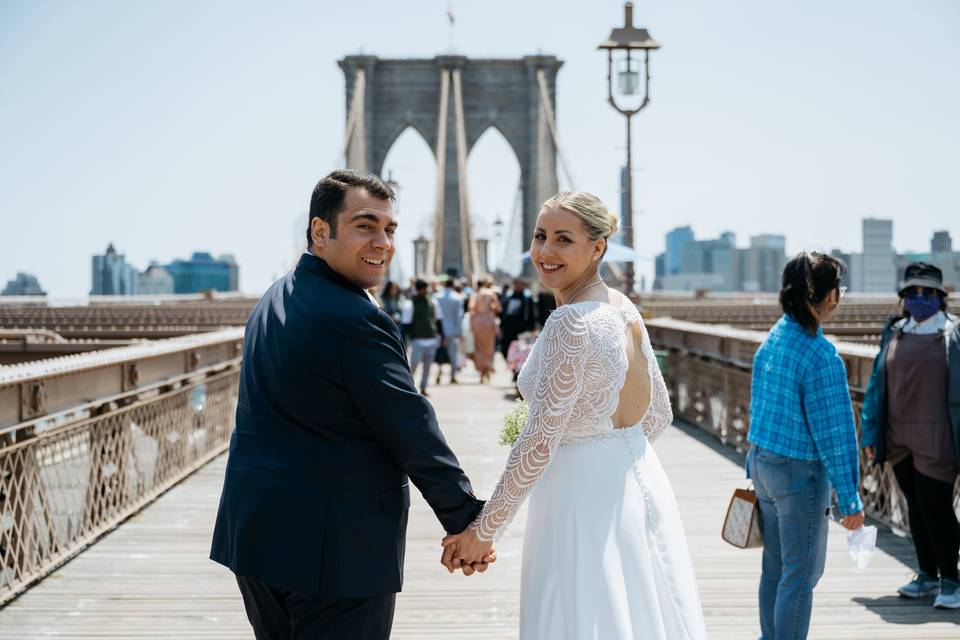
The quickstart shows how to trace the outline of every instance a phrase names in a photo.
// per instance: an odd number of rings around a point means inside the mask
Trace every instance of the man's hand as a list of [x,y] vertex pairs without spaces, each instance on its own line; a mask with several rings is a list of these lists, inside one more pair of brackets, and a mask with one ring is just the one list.
[[862,527],[864,522],[864,517],[863,511],[843,517],[840,523],[846,529],[853,531]]
[[470,528],[459,534],[446,536],[441,542],[444,547],[441,562],[451,574],[459,568],[468,576],[477,571],[484,572],[490,564],[496,561],[496,552],[492,547],[492,541],[481,541]]
[[471,564],[466,564],[464,563],[459,566],[465,576],[471,576],[474,572],[481,573],[485,572],[491,563],[495,562],[497,555],[495,550],[492,550],[482,561]]
[[454,558],[456,551],[456,544],[449,544],[444,550],[441,560],[441,564],[452,574],[459,567],[467,577],[475,572],[484,573],[489,566],[497,560],[497,552],[493,549],[479,562],[468,564],[463,563],[462,560]]
[[868,461],[872,463],[875,459],[875,446],[863,446],[864,453]]

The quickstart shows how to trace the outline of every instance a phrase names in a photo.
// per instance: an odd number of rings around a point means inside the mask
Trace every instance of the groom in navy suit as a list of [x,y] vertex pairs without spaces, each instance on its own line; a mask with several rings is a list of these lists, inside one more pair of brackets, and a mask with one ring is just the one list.
[[371,299],[366,290],[382,284],[394,253],[397,221],[392,208],[394,192],[375,175],[340,169],[320,180],[311,197],[308,236],[309,248],[293,271],[269,287],[247,322],[236,419],[210,557],[234,571],[257,640],[389,638],[396,592],[401,591],[408,510],[410,503],[408,477],[412,479],[448,533],[459,533],[471,523],[482,506],[439,429],[433,408],[414,386],[398,327]]

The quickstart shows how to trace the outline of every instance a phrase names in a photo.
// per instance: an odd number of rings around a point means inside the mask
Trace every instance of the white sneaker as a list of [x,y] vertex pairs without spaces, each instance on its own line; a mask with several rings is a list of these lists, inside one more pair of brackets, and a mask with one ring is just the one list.
[[899,588],[898,592],[901,596],[912,599],[917,599],[935,595],[940,591],[940,585],[937,579],[922,571],[917,574],[915,579]]
[[940,609],[960,609],[960,582],[945,578],[941,580],[939,592],[934,602],[934,607]]

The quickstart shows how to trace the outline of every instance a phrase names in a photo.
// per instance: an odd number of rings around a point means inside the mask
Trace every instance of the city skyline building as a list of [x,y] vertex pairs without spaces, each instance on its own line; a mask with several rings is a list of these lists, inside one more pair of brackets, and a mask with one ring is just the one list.
[[870,293],[887,293],[894,292],[896,288],[896,282],[895,253],[893,249],[893,221],[889,219],[865,218],[862,222],[862,257],[860,258],[862,278],[861,290]]
[[906,267],[912,262],[923,261],[938,267],[942,272],[944,285],[948,290],[955,291],[960,290],[960,252],[953,250],[951,237],[947,231],[935,231],[931,239],[929,252],[905,252],[896,256],[896,274],[898,286],[903,280]]
[[94,255],[91,262],[92,272],[92,283],[90,295],[135,295],[137,291],[137,270],[126,262],[125,255],[118,253],[111,241],[103,255]]
[[0,295],[5,296],[45,296],[46,292],[42,289],[36,276],[25,272],[18,272],[14,279],[9,280]]
[[139,295],[168,295],[174,293],[174,280],[172,276],[165,268],[155,261],[143,272],[138,274],[137,287],[137,291]]
[[740,251],[741,264],[739,290],[755,292],[774,292],[779,291],[781,284],[781,272],[787,261],[785,236],[774,234],[764,234],[751,237],[749,247]]
[[688,225],[681,227],[677,227],[667,233],[666,240],[666,249],[664,259],[664,275],[672,275],[680,272],[682,256],[682,249],[684,244],[695,240],[695,236],[691,227]]
[[931,253],[950,253],[953,251],[952,246],[952,239],[949,232],[944,230],[935,231],[931,240]]
[[[674,275],[710,274],[713,278],[705,278],[704,282],[710,282],[712,290],[721,291],[734,291],[739,289],[739,257],[735,242],[735,235],[730,232],[724,232],[719,239],[709,240],[695,240],[685,243],[681,250],[681,267],[679,273]],[[688,282],[694,281],[688,278]]]
[[174,294],[195,293],[209,291],[231,292],[239,290],[239,268],[232,255],[226,254],[216,259],[208,252],[194,252],[189,260],[178,259],[165,266],[165,270],[172,276],[174,285]]

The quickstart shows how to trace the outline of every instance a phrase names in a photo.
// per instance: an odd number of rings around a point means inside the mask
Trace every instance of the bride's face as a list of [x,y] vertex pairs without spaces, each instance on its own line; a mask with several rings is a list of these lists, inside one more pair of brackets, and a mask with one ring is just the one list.
[[596,266],[602,254],[604,240],[591,240],[584,224],[580,218],[571,212],[558,207],[544,207],[539,213],[530,250],[531,259],[543,285],[549,288],[562,291],[577,282],[590,269]]

